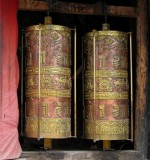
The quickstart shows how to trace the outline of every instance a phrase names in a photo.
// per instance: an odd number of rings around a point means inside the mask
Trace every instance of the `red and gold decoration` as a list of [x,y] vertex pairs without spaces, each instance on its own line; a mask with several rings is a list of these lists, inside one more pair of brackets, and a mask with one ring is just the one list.
[[90,32],[85,35],[85,96],[85,138],[89,139],[93,139],[94,141],[101,140],[121,140],[128,139],[129,133],[129,117],[128,113],[129,108],[128,95],[128,60],[127,39],[128,37],[126,33],[118,31],[114,31],[108,30],[104,28],[102,31],[98,31],[94,30]]
[[27,51],[26,58],[26,126],[25,124],[26,132],[26,136],[36,138],[66,138],[70,137],[71,127],[70,111],[71,107],[71,68],[70,70],[71,62],[71,32],[70,28],[64,26],[56,25],[41,25],[29,26],[26,30],[25,34]]

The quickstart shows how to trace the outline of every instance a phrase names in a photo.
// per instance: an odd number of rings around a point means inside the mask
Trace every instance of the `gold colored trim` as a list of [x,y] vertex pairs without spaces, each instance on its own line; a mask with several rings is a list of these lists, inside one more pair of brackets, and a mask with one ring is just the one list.
[[42,29],[40,24],[39,33],[39,54],[38,69],[38,82],[39,80],[38,89],[38,123],[37,121],[38,125],[38,139],[40,139],[40,119],[39,121],[40,113],[40,105],[41,91],[41,79],[40,75],[41,73],[40,72],[41,68],[40,70],[41,65],[39,64],[41,64],[40,60],[41,54],[41,29]]
[[[88,139],[101,140],[111,140],[128,139],[129,133],[129,121],[128,119],[120,120],[116,120],[112,121],[108,120],[94,120],[96,121],[88,120],[86,118],[85,123],[86,138]],[[94,129],[96,124],[96,135]]]
[[41,31],[46,30],[54,30],[52,31],[56,30],[59,31],[63,31],[71,33],[71,29],[68,27],[60,25],[52,25],[54,24],[50,25],[45,25],[39,24],[41,25],[35,25],[27,27],[26,32],[35,30],[36,31],[40,30],[41,27]]
[[[71,72],[70,68],[61,68],[47,67],[40,67],[40,73],[43,74],[57,74],[61,75],[59,74],[64,75],[70,75],[71,73]],[[38,67],[27,67],[26,69],[26,73],[29,75],[30,74],[34,75],[32,74],[38,74],[38,70],[39,72]]]
[[[41,97],[50,97],[48,98],[53,97],[70,97],[71,95],[71,94],[70,90],[52,90],[46,89],[48,90],[41,89],[40,96]],[[36,90],[32,89],[33,90],[27,90],[26,93],[26,97],[38,97],[39,95],[37,91],[37,88]]]
[[[114,71],[100,70],[96,70],[95,72],[95,76],[98,77],[127,77],[128,76],[128,72],[123,70]],[[93,77],[94,75],[93,71],[92,70],[88,70],[87,72],[86,70],[85,76],[89,77]]]
[[77,65],[76,58],[77,58],[76,53],[76,47],[77,33],[76,28],[75,26],[74,33],[74,136],[77,137],[77,112],[76,114],[77,110],[76,112],[77,108],[77,90],[76,92],[77,88],[76,85],[77,87],[77,81],[76,78],[77,78],[76,74],[77,76],[76,71],[76,67],[77,69],[76,63]]
[[[39,118],[40,124],[40,138],[66,138],[70,137],[70,134],[71,122],[70,118]],[[36,118],[30,118],[26,117],[26,136],[28,137],[37,138],[38,136],[37,132],[38,128],[37,124],[38,119]]]
[[86,37],[93,37],[95,34],[95,37],[100,36],[123,36],[127,38],[127,36],[125,32],[115,31],[110,30],[106,31],[96,31],[90,32],[86,34]]
[[92,137],[94,137],[93,134],[88,134],[90,135],[86,135],[86,139],[93,139],[94,141],[105,140],[128,140],[129,134],[121,135],[95,135],[95,139]]
[[[109,100],[116,99],[114,100],[119,99],[128,99],[128,92],[119,92],[121,93],[117,92],[96,92],[95,95],[95,99],[107,99]],[[94,99],[93,92],[87,92],[85,96],[85,99]]]
[[[95,35],[94,33],[93,40],[93,73],[94,77],[93,75],[94,88],[94,92],[93,96],[94,100],[94,107],[93,105],[94,109],[94,114],[95,112],[95,111],[96,106],[95,108],[96,104],[95,106],[96,94],[96,65],[95,67],[96,63],[95,65],[96,61],[95,63],[96,59],[95,57],[96,55],[96,46],[95,42],[96,44],[95,39],[96,31],[94,31]],[[96,126],[95,124],[95,128],[93,128],[95,132],[94,133],[94,138],[95,140],[96,130]],[[94,115],[94,121],[95,119],[95,114]]]

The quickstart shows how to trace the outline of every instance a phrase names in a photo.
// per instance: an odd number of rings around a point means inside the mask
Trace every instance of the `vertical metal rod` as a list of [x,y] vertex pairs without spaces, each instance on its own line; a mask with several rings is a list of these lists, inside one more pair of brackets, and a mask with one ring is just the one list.
[[131,97],[131,140],[133,143],[133,69],[132,65],[133,67],[132,60],[132,32],[128,33],[130,34],[130,83],[131,87],[130,91]]
[[40,25],[39,28],[39,59],[38,70],[39,76],[38,74],[39,78],[38,76],[39,80],[38,91],[38,140],[40,140],[40,96],[41,98],[40,91],[40,86],[41,88],[40,82],[41,84],[40,70],[41,66],[40,65],[41,61],[40,63],[41,49],[41,29],[42,29]]
[[77,33],[76,32],[76,28],[75,26],[74,33],[74,136],[77,137],[77,125],[76,127],[77,123],[77,116],[76,112],[77,108],[77,104],[76,99],[77,101],[76,88],[76,39]]
[[23,119],[24,115],[23,117],[23,111],[24,113],[23,108],[23,93],[24,89],[23,84],[24,79],[23,74],[24,76],[23,72],[23,68],[24,64],[23,62],[24,54],[23,56],[24,52],[23,50],[24,48],[24,33],[22,29],[21,40],[21,136],[23,136],[24,132]]
[[85,100],[84,95],[84,37],[82,37],[82,99],[83,113],[83,139],[85,135],[85,128],[84,130],[85,125],[84,121],[85,123],[85,111],[84,98]]
[[25,118],[27,117],[26,114],[26,110],[27,112],[26,107],[26,101],[25,103]]
[[95,114],[95,95],[96,92],[95,81],[96,83],[95,78],[96,80],[95,76],[96,72],[95,74],[96,70],[95,66],[96,68],[95,64],[95,58],[96,54],[95,56],[96,52],[96,48],[95,44],[96,46],[95,41],[95,33],[94,31],[93,40],[93,68],[94,74],[93,72],[94,76],[93,83],[94,90],[94,94],[93,92],[94,96],[93,94],[94,98],[93,96],[94,100],[94,107],[93,105],[94,109],[94,121],[95,125],[94,134],[94,141],[95,139],[96,131],[96,127]]
[[128,32],[125,34],[129,34],[129,38],[130,48],[130,103],[131,109],[130,120],[131,118],[130,122],[131,132],[131,136],[129,140],[130,140],[132,143],[134,139],[133,136],[134,138],[133,133],[133,67],[132,60],[133,62],[132,51],[132,32]]

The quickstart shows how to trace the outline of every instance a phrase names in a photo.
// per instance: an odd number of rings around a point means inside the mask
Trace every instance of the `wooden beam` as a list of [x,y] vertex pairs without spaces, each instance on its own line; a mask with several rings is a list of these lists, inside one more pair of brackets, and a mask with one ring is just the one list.
[[89,151],[91,150],[85,151],[78,150],[74,151],[75,150],[67,151],[62,150],[64,151],[51,150],[53,151],[48,151],[44,152],[40,151],[34,152],[35,151],[22,152],[22,154],[20,158],[38,159],[55,159],[70,160],[75,159],[84,160],[82,159],[87,160],[91,159],[98,160],[145,160],[141,155],[141,153],[136,151],[129,150],[123,151],[117,150],[119,151]]
[[138,12],[137,21],[137,50],[136,73],[136,95],[135,110],[136,108],[135,117],[135,149],[141,152],[145,158],[146,159],[148,148],[148,118],[148,96],[149,98],[148,91],[149,86],[148,83],[148,55],[149,35],[148,33],[149,29],[148,7],[148,0],[138,0],[137,7]]
[[132,7],[118,6],[109,6],[107,7],[108,13],[108,15],[111,16],[116,16],[125,17],[136,18],[137,14],[136,9],[136,7]]
[[[104,10],[104,6],[102,2],[99,2],[95,4],[88,4],[76,3],[57,1],[57,3],[52,5],[48,7],[48,5],[45,1],[35,0],[19,0],[19,10],[23,10],[38,11],[45,11],[49,10],[51,12],[55,12],[71,14],[77,14],[94,15],[104,15],[106,11]],[[132,7],[118,6],[107,6],[107,15],[110,16],[115,16],[132,17],[136,17],[136,8]]]

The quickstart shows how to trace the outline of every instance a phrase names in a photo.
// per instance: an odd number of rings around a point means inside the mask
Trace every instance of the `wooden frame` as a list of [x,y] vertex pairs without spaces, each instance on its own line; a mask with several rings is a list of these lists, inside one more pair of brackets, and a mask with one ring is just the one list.
[[[149,25],[148,21],[149,19],[148,14],[148,10],[149,4],[148,0],[137,0],[137,7],[111,6],[107,6],[107,16],[119,16],[131,18],[136,18],[137,22],[137,26],[136,31],[137,29],[136,38],[137,38],[136,42],[137,46],[136,69],[136,82],[135,109],[136,107],[135,116],[135,140],[134,144],[135,148],[134,150],[106,152],[97,152],[93,151],[91,154],[91,157],[95,155],[92,154],[96,154],[99,159],[103,159],[124,160],[126,159],[131,160],[143,160],[147,159],[148,155],[148,110],[147,112],[148,106],[148,79],[148,48],[149,40],[148,36],[149,30]],[[63,1],[59,1],[54,5],[58,5],[51,8],[51,12],[56,12],[74,14],[100,15],[104,15],[105,14],[101,4],[100,3],[94,4],[86,4],[88,5],[83,4],[62,2]],[[45,11],[49,9],[47,5],[46,2],[42,1],[30,0],[19,0],[19,10]],[[70,155],[72,153],[68,151],[60,151],[65,157],[66,154]],[[60,152],[55,152],[56,156]],[[72,155],[76,154],[75,151]],[[81,153],[87,153],[86,152]]]
[[[39,11],[45,11],[49,10],[51,12],[55,12],[73,14],[77,14],[94,15],[103,15],[105,14],[104,7],[103,9],[104,4],[101,1],[95,4],[89,4],[75,3],[71,3],[59,1],[57,1],[57,3],[53,5],[49,8],[46,2],[41,0],[19,0],[19,10]],[[136,18],[137,14],[136,7],[115,6],[110,5],[108,5],[107,8],[107,15],[110,16],[116,16],[131,17]]]

